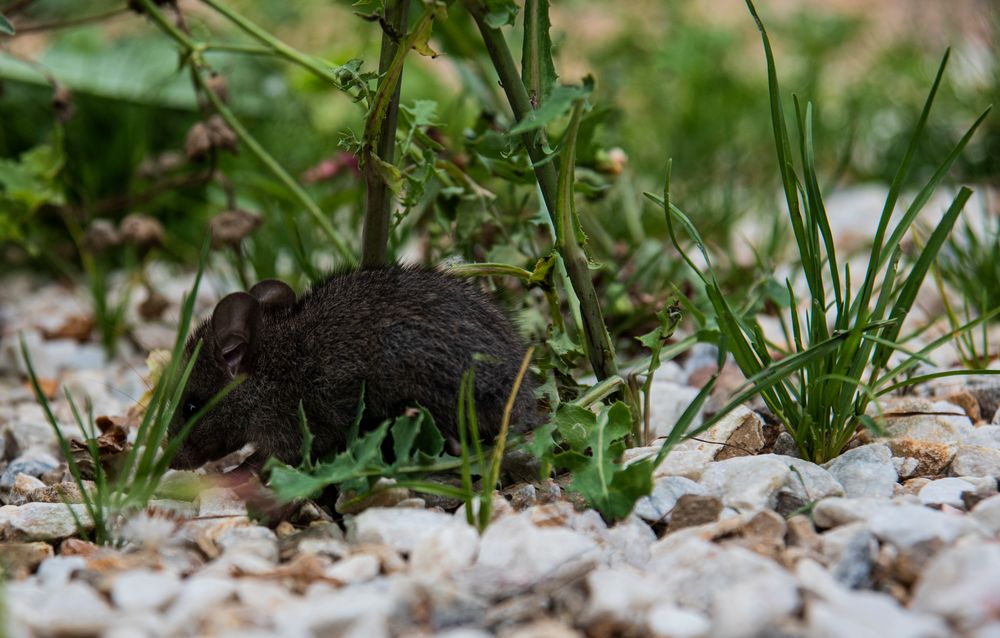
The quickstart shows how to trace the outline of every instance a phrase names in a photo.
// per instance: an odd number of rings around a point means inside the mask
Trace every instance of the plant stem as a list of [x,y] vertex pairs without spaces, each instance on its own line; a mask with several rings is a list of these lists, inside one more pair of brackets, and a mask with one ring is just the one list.
[[[362,235],[362,263],[365,267],[386,263],[388,235],[392,200],[388,185],[379,173],[371,158],[365,157],[363,171],[366,187],[366,202]],[[402,76],[402,66],[394,78],[390,74],[390,68],[398,53],[399,44],[387,30],[383,30],[379,69],[381,80],[377,94],[387,90],[392,92],[385,110],[378,140],[365,139],[365,153],[372,153],[371,144],[376,144],[375,154],[385,164],[393,164]],[[390,0],[386,8],[386,19],[397,33],[405,33],[407,23],[410,0]],[[373,105],[371,117],[379,116]],[[375,104],[380,103],[376,97]]]
[[[571,122],[567,131],[561,164],[557,205],[557,247],[562,255],[569,278],[580,299],[581,312],[588,357],[597,377],[601,380],[618,374],[615,352],[605,325],[599,299],[590,279],[587,259],[581,247],[577,231],[578,225],[574,209],[573,194],[576,140],[583,109],[583,101],[578,101],[574,107]],[[583,281],[587,285],[578,285]]]
[[[586,259],[576,241],[563,241],[557,238],[570,282],[580,301],[583,321],[583,333],[589,360],[598,379],[602,380],[617,374],[614,349],[606,328],[596,291],[590,277]],[[516,119],[521,122],[534,108],[503,35],[499,29],[491,27],[486,21],[487,10],[480,0],[464,0],[464,4],[476,22]],[[533,165],[537,181],[553,224],[559,228],[558,211],[559,180],[554,166],[537,143],[533,132],[527,132],[521,137]],[[574,150],[567,147],[563,152],[574,158]],[[570,177],[568,187],[571,195],[574,181]]]
[[[244,16],[216,0],[201,0],[206,4],[238,26],[243,31],[266,46],[285,59],[301,66],[339,87],[342,85],[334,73],[326,64],[294,48],[275,37]],[[141,0],[145,5],[145,0]]]
[[[484,42],[516,120],[523,120],[533,109],[530,98],[521,79],[517,66],[501,31],[488,25],[485,19],[487,11],[484,5],[478,0],[465,0],[465,5],[476,23]],[[537,180],[550,216],[554,218],[556,208],[557,176],[553,162],[545,162],[546,156],[540,146],[536,143],[532,131],[522,135],[522,140],[532,161]]]

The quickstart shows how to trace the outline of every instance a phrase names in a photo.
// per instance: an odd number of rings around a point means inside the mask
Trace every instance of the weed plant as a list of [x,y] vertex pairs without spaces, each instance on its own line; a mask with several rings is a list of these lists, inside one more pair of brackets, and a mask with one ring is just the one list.
[[[928,374],[893,384],[895,378],[915,365],[929,349],[907,354],[898,343],[901,328],[927,273],[972,193],[963,186],[928,239],[923,251],[906,273],[900,269],[901,240],[989,111],[983,113],[944,158],[890,231],[893,214],[908,177],[915,150],[925,128],[948,58],[946,52],[888,193],[880,218],[863,282],[857,292],[850,289],[850,270],[838,260],[816,170],[813,131],[813,106],[794,100],[799,166],[796,170],[769,37],[751,1],[746,2],[761,34],[767,65],[771,116],[777,158],[786,204],[809,294],[801,308],[791,281],[786,282],[790,306],[781,322],[789,351],[767,341],[757,317],[739,313],[725,294],[713,270],[703,241],[688,216],[670,202],[669,171],[662,198],[650,197],[663,207],[674,243],[701,280],[714,310],[718,342],[727,349],[772,413],[783,423],[805,457],[821,464],[839,455],[861,425],[877,431],[879,425],[868,413],[868,407],[877,397],[901,386],[927,380]],[[702,253],[708,267],[701,270],[683,250],[673,229],[679,223]],[[896,351],[904,352],[903,362],[890,365],[890,357]]]
[[125,454],[121,467],[113,474],[104,466],[97,441],[99,434],[95,425],[93,413],[88,401],[82,413],[73,396],[65,389],[65,396],[76,424],[84,434],[88,463],[94,467],[94,480],[92,489],[85,480],[83,469],[73,453],[68,440],[53,413],[51,405],[40,386],[25,341],[21,339],[21,349],[35,395],[55,433],[60,449],[68,464],[69,471],[81,495],[86,522],[73,505],[67,504],[82,536],[86,536],[86,529],[91,523],[94,529],[94,540],[99,544],[119,544],[121,540],[117,533],[124,517],[143,508],[156,493],[173,457],[191,429],[235,384],[228,386],[188,420],[176,437],[166,442],[168,426],[178,406],[201,345],[197,345],[190,360],[183,366],[185,341],[192,318],[195,301],[202,273],[199,267],[193,287],[183,300],[181,318],[169,363],[157,381],[137,431],[134,444]]

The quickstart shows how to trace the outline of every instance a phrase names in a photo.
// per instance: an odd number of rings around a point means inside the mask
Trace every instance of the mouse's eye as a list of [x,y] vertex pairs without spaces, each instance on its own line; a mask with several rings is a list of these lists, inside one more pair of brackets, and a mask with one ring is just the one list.
[[182,405],[181,413],[184,420],[188,420],[194,416],[201,408],[202,406],[199,401],[192,399],[186,399]]

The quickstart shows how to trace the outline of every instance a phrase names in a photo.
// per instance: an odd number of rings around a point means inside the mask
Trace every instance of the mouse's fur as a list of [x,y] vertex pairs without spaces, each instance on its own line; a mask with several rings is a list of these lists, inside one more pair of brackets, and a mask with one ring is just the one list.
[[[470,283],[429,269],[390,266],[335,274],[298,299],[280,282],[272,282],[269,291],[260,283],[248,293],[234,293],[219,303],[212,318],[193,331],[185,352],[189,358],[199,338],[203,344],[170,433],[175,436],[184,418],[203,406],[238,373],[246,377],[195,426],[173,460],[173,467],[192,468],[253,443],[257,451],[251,461],[258,465],[271,456],[293,465],[301,459],[301,438],[296,409],[302,401],[313,438],[314,455],[321,458],[344,448],[346,435],[355,418],[361,389],[364,383],[364,426],[371,427],[416,403],[429,409],[444,437],[457,438],[458,387],[464,371],[474,366],[476,405],[480,435],[488,441],[498,433],[504,408],[526,348],[511,321],[488,295]],[[514,426],[531,427],[537,419],[532,380],[525,377],[510,419]]]

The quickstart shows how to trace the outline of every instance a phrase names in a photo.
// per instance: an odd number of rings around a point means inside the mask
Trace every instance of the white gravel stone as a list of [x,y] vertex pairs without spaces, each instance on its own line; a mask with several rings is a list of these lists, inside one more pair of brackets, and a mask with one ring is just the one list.
[[996,449],[1000,449],[1000,425],[982,425],[974,429],[962,442],[969,445],[977,445]]
[[867,521],[877,512],[887,507],[892,506],[892,502],[879,498],[872,497],[860,498],[850,498],[832,497],[820,501],[813,510],[813,519],[817,526],[824,529],[859,521]]
[[958,476],[991,477],[1000,479],[1000,449],[978,445],[960,445],[951,465],[951,474]]
[[821,535],[821,551],[833,577],[841,584],[852,589],[868,585],[877,556],[879,547],[877,539],[865,522],[854,522],[833,529]]
[[180,634],[195,635],[202,619],[216,611],[219,606],[235,595],[236,585],[233,579],[199,574],[184,581],[182,589],[163,618],[163,627],[165,635],[175,635]]
[[918,459],[911,457],[896,457],[895,455],[892,459],[893,466],[897,473],[898,477],[902,479],[912,477],[917,470],[920,464]]
[[893,544],[902,550],[908,550],[921,543],[929,541],[938,541],[946,545],[952,543],[965,536],[982,536],[982,530],[971,518],[960,513],[951,514],[919,505],[904,504],[885,508],[875,513],[869,521],[873,533],[883,541]]
[[199,505],[198,515],[202,517],[247,516],[248,514],[246,503],[233,491],[227,488],[211,488],[201,491],[198,499]]
[[181,583],[176,573],[138,569],[125,572],[116,577],[111,587],[111,599],[115,606],[125,611],[144,611],[162,609],[176,597],[181,588]]
[[885,444],[870,444],[849,450],[824,466],[843,487],[846,496],[853,498],[864,497],[873,497],[888,498],[892,496],[899,477],[893,465],[891,453]]
[[370,554],[358,554],[344,558],[325,570],[325,576],[346,584],[351,584],[369,581],[378,576],[381,570],[381,562],[377,556]]
[[[652,434],[654,438],[667,436],[670,432],[699,390],[688,385],[669,380],[657,374],[653,379],[650,389],[650,423]],[[692,424],[693,428],[701,423],[700,413]]]
[[606,534],[602,541],[608,552],[607,562],[612,566],[627,565],[640,568],[648,563],[650,556],[650,547],[657,539],[656,533],[644,522],[638,516],[632,515],[607,530]]
[[617,626],[623,626],[637,633],[641,633],[646,614],[659,603],[673,603],[670,589],[657,576],[629,568],[602,568],[589,573],[586,580],[589,596],[582,621],[588,624],[593,624],[610,621]]
[[254,614],[260,616],[263,620],[269,617],[275,612],[284,608],[293,598],[292,592],[280,582],[255,579],[239,579],[236,583],[236,595],[246,608],[252,609]]
[[87,560],[80,556],[68,556],[58,555],[47,559],[40,564],[37,573],[37,581],[47,587],[52,587],[63,584],[68,583],[72,576],[75,572],[86,568]]
[[364,544],[368,543],[388,545],[401,553],[410,553],[427,538],[438,533],[456,520],[452,515],[428,510],[418,510],[410,508],[370,508],[347,520],[347,541],[353,544]]
[[774,506],[777,491],[787,482],[790,472],[789,466],[774,455],[737,457],[711,463],[701,478],[701,484],[709,494],[719,497],[725,506],[741,511],[752,511]]
[[506,517],[492,523],[485,531],[480,541],[480,548],[477,565],[500,569],[510,580],[534,583],[554,574],[565,565],[591,562],[596,563],[601,554],[597,543],[586,535],[579,532],[561,527],[540,527],[533,524],[525,513]]
[[435,638],[493,638],[494,634],[479,629],[469,628],[456,628],[437,633]]
[[804,460],[785,455],[773,455],[763,455],[785,463],[791,471],[784,484],[779,491],[779,495],[786,494],[804,503],[816,502],[829,497],[844,496],[844,488],[836,478],[827,470],[814,463]]
[[82,526],[89,531],[94,526],[84,505],[80,504],[67,505],[62,503],[42,503],[28,503],[18,506],[0,506],[0,539],[13,540],[54,540],[74,535],[78,531],[73,515],[68,508],[72,507]]
[[979,496],[984,497],[988,497],[998,493],[998,480],[993,477],[981,477],[959,476],[959,478],[973,485],[975,489],[974,493]]
[[[742,638],[748,635],[757,635],[773,633],[779,623],[798,608],[800,603],[798,591],[791,579],[781,579],[758,576],[732,583],[726,590],[725,596],[716,596],[709,617],[711,621],[713,638]],[[761,591],[768,591],[767,595],[761,595]]]
[[886,430],[889,436],[896,438],[908,438],[947,444],[962,441],[975,430],[972,422],[959,406],[943,401],[935,401],[914,397],[903,397],[884,401],[882,406],[884,413],[915,413],[911,416],[896,417],[892,416],[887,417]]
[[364,638],[389,637],[388,620],[400,604],[396,593],[386,584],[373,588],[374,582],[331,591],[324,590],[303,598],[293,599],[273,615],[273,624],[278,634],[286,636],[332,636]]
[[808,600],[805,614],[808,636],[820,638],[947,638],[952,636],[948,626],[937,616],[908,611],[889,595],[875,592],[849,590],[841,586],[816,562],[808,559],[799,562],[795,572],[799,585],[812,595]]
[[1000,593],[1000,543],[969,540],[945,549],[932,559],[921,574],[914,590],[911,608],[943,616],[963,631],[970,631],[996,620],[998,600]]
[[30,625],[39,633],[45,635],[78,636],[99,634],[114,623],[115,617],[110,607],[101,596],[88,585],[79,581],[73,581],[63,585],[46,589],[42,600],[35,606],[24,609],[13,597],[9,602],[9,609],[20,617],[21,621]]
[[711,629],[711,623],[706,615],[670,605],[658,605],[647,613],[646,622],[649,635],[655,638],[707,638]]
[[749,636],[765,633],[779,621],[795,611],[799,604],[796,585],[793,578],[776,563],[744,548],[732,546],[723,546],[693,537],[679,543],[670,542],[669,535],[654,545],[648,571],[657,575],[672,600],[680,607],[707,614],[712,620],[712,636]]
[[432,576],[440,576],[471,565],[475,561],[479,548],[479,535],[475,528],[462,521],[455,520],[450,524],[441,528],[435,533],[426,537],[415,547],[410,556],[411,569],[418,574]]
[[959,478],[943,478],[931,482],[920,489],[918,496],[923,503],[929,505],[938,505],[945,504],[964,509],[962,494],[966,492],[975,492],[976,488],[973,484]]
[[48,472],[57,468],[59,464],[55,457],[45,451],[34,448],[21,454],[21,456],[11,461],[0,476],[0,490],[10,490],[13,486],[18,475],[23,474],[33,477],[39,477]]
[[[695,481],[699,480],[711,461],[711,457],[699,450],[682,450],[675,449],[670,451],[654,472],[654,479],[666,476],[682,476]],[[649,456],[655,456],[660,448],[650,448]]]
[[971,517],[977,521],[988,534],[995,536],[1000,535],[1000,495],[995,495],[980,502],[971,510]]
[[277,562],[279,555],[278,540],[273,531],[266,527],[255,525],[230,527],[219,534],[215,541],[216,545],[224,551],[235,551],[251,553],[271,562]]
[[656,480],[651,494],[638,500],[635,507],[634,512],[637,516],[652,522],[669,522],[669,513],[673,508],[680,497],[687,494],[705,495],[709,493],[703,485],[682,476],[666,476]]

